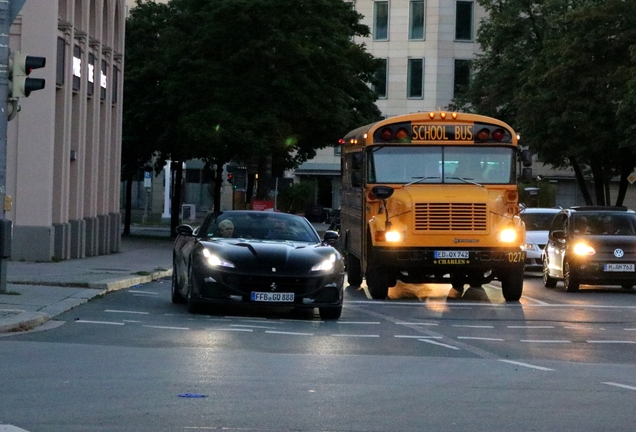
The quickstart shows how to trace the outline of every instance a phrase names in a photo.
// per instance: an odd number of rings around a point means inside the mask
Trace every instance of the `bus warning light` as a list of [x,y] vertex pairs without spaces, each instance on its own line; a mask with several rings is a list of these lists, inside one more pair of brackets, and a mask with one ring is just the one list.
[[502,141],[505,135],[505,133],[503,129],[496,129],[492,134],[493,139],[497,141]]
[[432,119],[434,119],[435,115],[435,113],[433,112],[429,112],[429,117]]
[[447,118],[446,117],[446,113],[445,112],[441,112],[443,113],[440,113],[440,117],[443,119]]
[[489,138],[490,132],[487,128],[482,128],[477,134],[477,139],[482,141],[486,141]]

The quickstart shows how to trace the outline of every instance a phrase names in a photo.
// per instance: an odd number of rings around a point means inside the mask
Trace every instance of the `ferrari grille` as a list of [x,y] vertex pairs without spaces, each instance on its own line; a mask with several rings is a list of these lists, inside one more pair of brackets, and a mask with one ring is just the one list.
[[323,277],[265,277],[242,275],[227,275],[223,277],[223,283],[232,289],[245,294],[249,294],[253,291],[264,292],[293,292],[297,294],[309,293],[321,287]]
[[415,203],[415,231],[487,231],[487,207],[486,203]]

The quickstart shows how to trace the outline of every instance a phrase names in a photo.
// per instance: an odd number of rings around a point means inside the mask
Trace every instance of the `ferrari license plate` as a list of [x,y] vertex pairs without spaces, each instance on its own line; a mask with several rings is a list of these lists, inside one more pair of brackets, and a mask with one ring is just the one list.
[[604,271],[611,272],[634,272],[635,270],[635,265],[633,264],[605,264],[604,267]]
[[437,259],[457,259],[457,258],[461,259],[461,258],[465,259],[469,258],[469,251],[448,251],[441,250],[437,251],[434,251],[434,257]]
[[251,292],[251,300],[258,302],[294,302],[294,293],[286,293],[264,292]]

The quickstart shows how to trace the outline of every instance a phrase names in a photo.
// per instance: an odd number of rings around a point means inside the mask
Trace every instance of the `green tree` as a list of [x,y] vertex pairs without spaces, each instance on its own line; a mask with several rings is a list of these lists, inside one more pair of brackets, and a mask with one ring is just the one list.
[[[376,94],[369,88],[379,61],[367,53],[364,46],[352,42],[352,36],[368,36],[369,28],[360,24],[360,18],[349,2],[340,0],[173,0],[165,6],[138,0],[129,20],[155,19],[154,28],[150,26],[152,43],[128,36],[126,55],[126,80],[129,73],[138,74],[139,88],[126,94],[129,99],[129,125],[141,139],[145,127],[151,129],[147,137],[156,143],[157,168],[167,159],[179,162],[195,158],[203,159],[215,172],[214,208],[219,209],[223,167],[229,161],[256,162],[260,168],[258,185],[266,185],[273,166],[278,171],[291,168],[314,156],[317,149],[334,144],[345,132],[358,125],[377,120],[380,114],[375,104]],[[173,216],[178,215],[179,197],[173,196]],[[177,163],[175,178],[180,179],[181,163]],[[153,64],[155,76],[145,70]],[[128,53],[136,50],[140,55],[128,57]],[[134,13],[137,8],[148,9],[143,13]],[[137,108],[148,108],[145,113],[138,112]],[[156,104],[143,105],[154,98]],[[259,190],[260,198],[264,198],[265,190]],[[180,189],[175,183],[173,189],[177,194]],[[162,13],[151,14],[158,7]]]
[[122,178],[126,183],[124,234],[130,234],[132,182],[142,167],[151,163],[164,133],[164,123],[168,121],[162,108],[162,93],[160,83],[164,81],[160,40],[160,35],[165,30],[168,8],[165,4],[145,3],[138,0],[126,22],[126,33],[128,41],[126,48],[126,65],[124,87],[122,138]]
[[636,150],[626,134],[635,118],[620,114],[627,88],[634,59],[627,54],[636,42],[636,2],[617,0],[480,0],[490,17],[482,23],[478,36],[483,52],[474,62],[475,74],[466,99],[454,101],[456,105],[469,106],[475,111],[501,118],[515,126],[522,136],[522,142],[537,154],[540,160],[555,168],[572,167],[587,204],[593,203],[584,177],[592,175],[596,204],[610,205],[609,182],[613,176],[620,176],[621,182],[615,205],[621,205],[625,195],[628,176],[636,165]]

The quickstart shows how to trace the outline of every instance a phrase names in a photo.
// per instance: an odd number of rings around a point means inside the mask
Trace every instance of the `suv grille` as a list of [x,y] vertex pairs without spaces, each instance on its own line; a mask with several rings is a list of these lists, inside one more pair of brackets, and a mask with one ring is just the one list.
[[415,231],[487,231],[487,205],[484,203],[415,203]]

